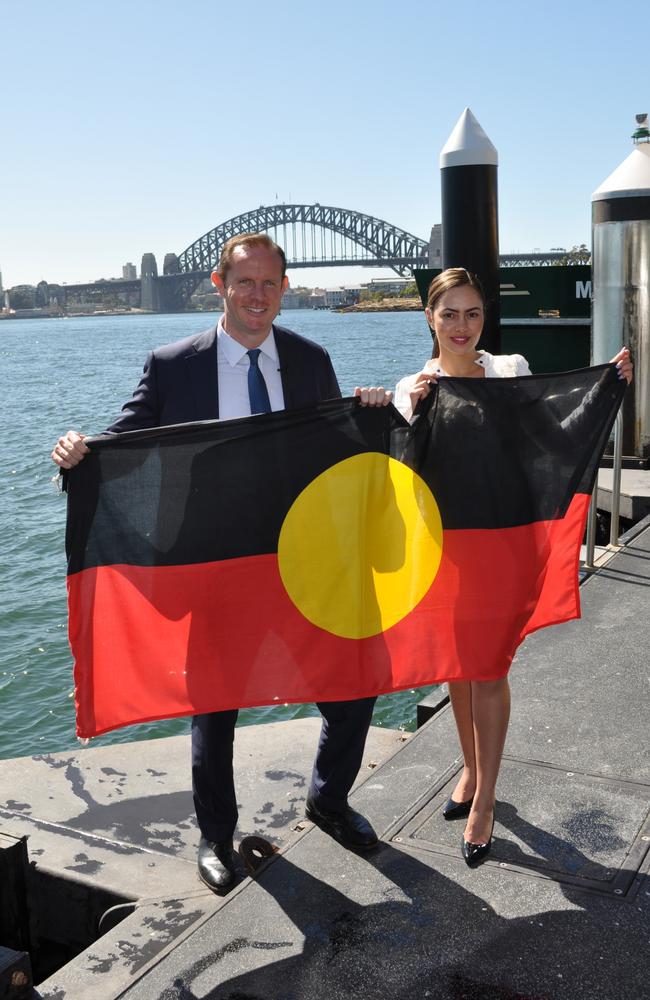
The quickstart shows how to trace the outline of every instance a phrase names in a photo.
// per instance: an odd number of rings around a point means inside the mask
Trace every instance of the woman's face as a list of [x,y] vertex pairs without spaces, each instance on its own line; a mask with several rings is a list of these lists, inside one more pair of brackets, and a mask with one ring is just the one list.
[[477,290],[469,285],[461,285],[447,291],[440,296],[431,311],[428,307],[425,312],[429,323],[436,333],[441,354],[447,352],[457,355],[474,354],[481,334],[484,321],[484,310],[481,297]]

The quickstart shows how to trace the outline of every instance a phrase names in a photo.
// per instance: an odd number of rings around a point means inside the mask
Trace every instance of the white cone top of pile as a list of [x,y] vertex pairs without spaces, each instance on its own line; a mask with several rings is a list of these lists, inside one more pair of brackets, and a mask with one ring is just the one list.
[[469,165],[498,165],[498,155],[496,149],[470,109],[466,108],[461,115],[440,154],[440,168]]
[[641,143],[635,147],[630,155],[616,168],[596,190],[592,196],[592,201],[596,201],[614,198],[650,196],[650,143]]

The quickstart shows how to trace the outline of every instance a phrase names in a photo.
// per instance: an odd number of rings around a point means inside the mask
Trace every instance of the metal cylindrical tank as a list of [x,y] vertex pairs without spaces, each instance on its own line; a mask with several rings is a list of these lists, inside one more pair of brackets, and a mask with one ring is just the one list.
[[650,130],[642,125],[647,116],[636,116],[641,126],[635,134],[635,147],[632,153],[600,186],[592,196],[593,251],[592,262],[592,364],[606,363],[623,346],[629,347],[635,364],[635,379],[626,394],[623,406],[623,450],[626,455],[644,459],[650,458]]

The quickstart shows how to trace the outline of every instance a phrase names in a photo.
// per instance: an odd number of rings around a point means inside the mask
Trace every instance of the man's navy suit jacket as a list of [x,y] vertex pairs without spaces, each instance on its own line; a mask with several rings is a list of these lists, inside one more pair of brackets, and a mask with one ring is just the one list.
[[[203,420],[219,419],[216,327],[152,351],[147,358],[142,378],[132,397],[107,433],[114,433]],[[294,408],[341,396],[340,391],[330,358],[326,350],[312,341],[274,324],[273,330],[278,353],[285,409]]]

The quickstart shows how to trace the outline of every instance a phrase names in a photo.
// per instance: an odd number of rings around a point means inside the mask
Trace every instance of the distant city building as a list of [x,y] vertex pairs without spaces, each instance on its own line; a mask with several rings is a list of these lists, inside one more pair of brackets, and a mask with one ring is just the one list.
[[297,288],[295,289],[289,288],[284,294],[282,298],[282,309],[290,309],[311,308],[311,289],[305,288]]
[[398,277],[391,279],[373,279],[362,287],[369,294],[379,293],[385,296],[395,295],[401,293],[407,285],[412,284],[413,278],[403,278]]
[[2,274],[0,270],[0,298],[2,298],[3,294]]
[[197,287],[191,296],[189,302],[190,308],[200,311],[214,311],[223,309],[223,301],[222,297],[216,290],[209,277],[200,281]]
[[337,308],[354,304],[359,301],[361,290],[361,286],[352,286],[348,287],[340,286],[341,287],[325,289],[325,304],[326,308]]
[[135,265],[131,262],[127,262],[122,268],[122,276],[123,280],[137,280],[137,270]]

